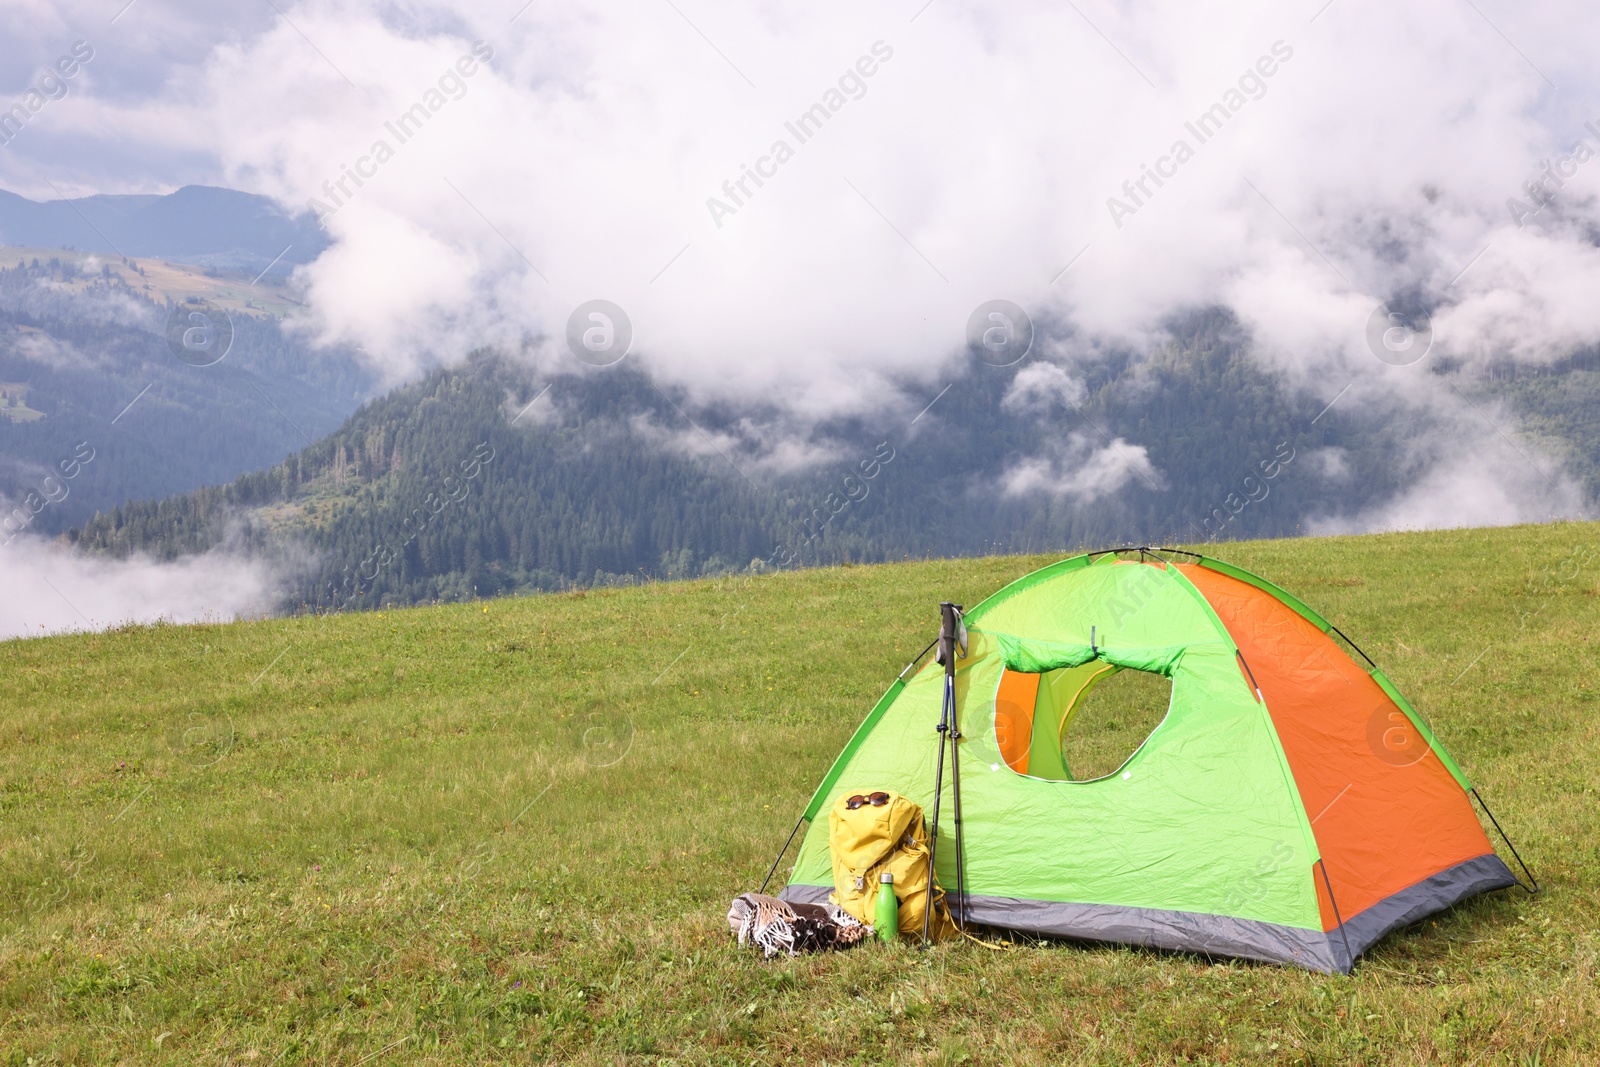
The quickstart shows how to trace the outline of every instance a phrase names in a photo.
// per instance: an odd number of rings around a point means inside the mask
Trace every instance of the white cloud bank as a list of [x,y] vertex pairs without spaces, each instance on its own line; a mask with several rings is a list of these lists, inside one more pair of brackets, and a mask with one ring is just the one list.
[[101,630],[125,623],[224,621],[269,612],[278,588],[265,565],[216,552],[172,562],[160,562],[138,559],[122,561],[86,557],[35,536],[21,535],[0,549],[0,586],[6,593],[0,600],[0,640],[76,630]]
[[[1321,534],[1495,526],[1586,516],[1586,503],[1581,487],[1561,469],[1560,462],[1529,443],[1495,433],[1471,435],[1448,431],[1412,440],[1409,461],[1413,475],[1400,493],[1356,515],[1313,516],[1307,521],[1310,533]],[[1339,476],[1343,461],[1318,456],[1321,474]],[[1504,411],[1497,409],[1478,413],[1486,420],[1507,421]]]
[[[1591,292],[1600,275],[1592,239],[1600,163],[1570,164],[1556,206],[1516,226],[1506,203],[1581,138],[1600,145],[1584,124],[1597,75],[1581,48],[1600,11],[1574,3],[1522,8],[1433,2],[1394,6],[1252,3],[1210,9],[1170,0],[1133,5],[958,2],[725,6],[634,0],[490,9],[424,1],[377,9],[345,0],[305,0],[264,21],[253,16],[197,54],[188,43],[144,60],[168,65],[160,87],[111,85],[118,41],[108,30],[84,89],[56,105],[51,132],[89,144],[163,146],[171,157],[210,156],[217,178],[303,207],[311,197],[337,209],[327,223],[342,243],[305,271],[322,332],[359,343],[399,377],[485,342],[561,336],[571,309],[597,295],[619,302],[634,320],[635,350],[659,376],[709,396],[774,401],[814,417],[877,409],[906,380],[932,384],[960,346],[968,312],[997,295],[1137,346],[1175,309],[1215,303],[1232,307],[1278,363],[1308,373],[1336,364],[1382,377],[1362,338],[1374,303],[1409,288],[1440,300],[1438,352],[1540,357],[1600,339]],[[190,19],[192,5],[148,2],[122,20]],[[1527,62],[1484,18],[1511,33]],[[816,106],[821,128],[797,125]]]

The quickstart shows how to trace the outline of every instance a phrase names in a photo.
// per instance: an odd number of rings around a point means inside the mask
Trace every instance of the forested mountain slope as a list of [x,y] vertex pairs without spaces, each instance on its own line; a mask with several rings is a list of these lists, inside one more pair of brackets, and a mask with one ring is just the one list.
[[1138,367],[1118,356],[1074,369],[1076,386],[1051,364],[972,368],[922,416],[872,425],[851,421],[817,427],[808,444],[829,449],[835,461],[785,473],[766,456],[725,445],[739,436],[739,415],[669,397],[629,365],[538,380],[514,363],[483,353],[461,369],[437,372],[359,410],[340,429],[274,467],[190,494],[112,509],[85,525],[80,542],[92,552],[170,557],[226,544],[277,557],[295,576],[286,607],[370,606],[835,561],[1063,549],[1084,544],[1277,536],[1295,533],[1313,511],[1358,510],[1398,489],[1399,454],[1416,426],[1373,409],[1318,417],[1331,397],[1296,394],[1250,359],[1247,343],[1227,316],[1202,313],[1174,330],[1169,346]]
[[[285,331],[274,309],[289,303],[281,288],[222,272],[176,271],[154,261],[111,261],[64,253],[0,269],[0,500],[29,511],[25,528],[34,533],[58,534],[126,501],[160,497],[230,480],[273,463],[339,425],[371,391],[373,379],[349,350],[317,350]],[[200,299],[220,308],[231,324],[232,343],[217,363],[201,366],[177,357],[167,338],[172,312],[198,308]],[[62,478],[64,459],[75,475]],[[35,511],[27,502],[50,501]]]

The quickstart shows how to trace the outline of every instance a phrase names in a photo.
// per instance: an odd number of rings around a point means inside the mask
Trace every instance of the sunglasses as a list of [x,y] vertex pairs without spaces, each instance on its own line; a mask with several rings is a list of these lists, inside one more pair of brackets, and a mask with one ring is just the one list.
[[890,796],[887,792],[878,791],[869,795],[856,794],[848,798],[846,804],[847,810],[855,810],[867,804],[881,807],[888,803]]

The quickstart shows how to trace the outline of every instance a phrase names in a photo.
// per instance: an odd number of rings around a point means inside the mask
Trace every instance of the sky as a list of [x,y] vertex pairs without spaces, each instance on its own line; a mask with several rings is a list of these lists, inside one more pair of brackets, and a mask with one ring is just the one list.
[[[632,327],[631,359],[697,398],[765,407],[794,435],[829,417],[915,415],[965,355],[967,321],[985,300],[1009,299],[1064,339],[1047,353],[1070,380],[1074,361],[1108,346],[1148,353],[1176,312],[1226,306],[1252,335],[1256,356],[1314,394],[1350,407],[1399,399],[1444,431],[1418,446],[1411,489],[1367,514],[1326,516],[1325,530],[1474,524],[1582,513],[1584,503],[1556,459],[1510,442],[1511,412],[1473,407],[1432,368],[1445,359],[1467,368],[1500,357],[1547,362],[1599,341],[1600,105],[1591,42],[1600,11],[1574,2],[1523,6],[1504,0],[1264,3],[926,2],[722,4],[703,0],[615,0],[605,3],[97,2],[0,1],[0,107],[41,89],[42,106],[0,151],[0,186],[39,199],[96,192],[164,192],[192,182],[233,186],[319,213],[339,243],[300,273],[312,306],[304,327],[323,339],[356,342],[395,383],[486,343],[520,351],[538,370],[570,365],[568,322],[588,300],[613,301]],[[1067,445],[1008,472],[1008,492],[1048,488]],[[66,80],[46,80],[75,47],[93,52]]]

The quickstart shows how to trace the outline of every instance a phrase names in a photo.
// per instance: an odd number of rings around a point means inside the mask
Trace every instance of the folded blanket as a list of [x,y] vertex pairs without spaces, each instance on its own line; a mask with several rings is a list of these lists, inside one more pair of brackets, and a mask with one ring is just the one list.
[[758,893],[745,893],[734,900],[727,916],[730,929],[741,945],[753,943],[762,949],[765,957],[769,959],[782,953],[792,957],[802,953],[849,947],[867,938],[874,930],[836,905],[791,903]]

